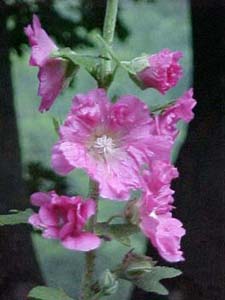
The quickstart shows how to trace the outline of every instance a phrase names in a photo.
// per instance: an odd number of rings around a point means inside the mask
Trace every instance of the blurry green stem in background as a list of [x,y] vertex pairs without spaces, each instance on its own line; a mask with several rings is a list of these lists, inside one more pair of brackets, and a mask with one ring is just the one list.
[[[106,42],[111,46],[112,46],[114,35],[117,15],[118,9],[118,0],[107,0],[107,4],[105,17],[103,31],[103,37]],[[86,260],[85,272],[83,282],[82,300],[90,300],[93,294],[92,288],[95,260],[96,255],[94,250],[93,250],[86,253]],[[101,68],[101,74],[100,79],[99,86],[103,87],[107,89],[108,87],[108,82],[107,78],[111,75],[112,71],[111,60],[102,59]],[[96,214],[91,219],[88,226],[90,231],[93,231],[95,224],[97,220],[98,202],[99,193],[98,188],[98,184],[90,179],[90,194],[89,192],[91,198],[96,201]],[[110,58],[108,53],[104,50],[101,56]]]

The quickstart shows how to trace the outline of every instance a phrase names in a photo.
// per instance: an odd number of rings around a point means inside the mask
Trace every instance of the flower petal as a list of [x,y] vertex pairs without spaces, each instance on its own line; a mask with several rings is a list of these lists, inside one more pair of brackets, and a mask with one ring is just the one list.
[[101,242],[100,238],[95,235],[95,234],[87,232],[83,232],[75,236],[68,236],[64,239],[61,241],[63,246],[66,248],[73,250],[82,251],[89,251],[95,249],[99,247]]

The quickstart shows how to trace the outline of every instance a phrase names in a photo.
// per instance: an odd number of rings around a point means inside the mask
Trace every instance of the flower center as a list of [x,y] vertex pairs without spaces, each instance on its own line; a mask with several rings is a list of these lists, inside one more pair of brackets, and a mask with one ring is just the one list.
[[105,135],[98,137],[95,141],[93,146],[95,150],[96,149],[99,154],[101,154],[105,155],[109,153],[112,153],[113,149],[114,149],[115,145],[112,138]]
[[154,219],[158,219],[158,217],[155,210],[153,210],[149,215],[149,217],[152,217]]

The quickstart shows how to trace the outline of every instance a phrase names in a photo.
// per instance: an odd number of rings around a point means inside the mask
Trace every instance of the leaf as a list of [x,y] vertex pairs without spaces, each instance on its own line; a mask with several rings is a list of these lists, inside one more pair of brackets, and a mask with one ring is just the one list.
[[114,239],[118,241],[124,245],[129,246],[130,246],[130,235],[131,235],[138,232],[139,230],[137,226],[130,224],[108,224],[104,222],[105,223],[98,223],[95,228],[95,233],[99,235],[105,236],[111,239]]
[[148,292],[153,292],[162,295],[166,295],[168,294],[168,290],[160,283],[160,280],[168,278],[172,278],[178,276],[182,273],[180,270],[173,268],[156,266],[155,268],[154,266],[150,272],[146,272],[143,276],[135,280],[132,280],[133,283],[140,288]]
[[11,210],[12,214],[0,215],[0,226],[7,225],[14,225],[23,223],[27,223],[28,219],[33,213],[32,209],[27,209],[23,211],[21,211]]
[[51,288],[43,286],[37,286],[30,291],[28,295],[29,298],[39,300],[72,300],[74,299],[70,297],[61,289]]
[[83,66],[92,76],[96,77],[96,66],[97,64],[96,59],[99,59],[99,57],[88,55],[83,54],[79,54],[69,48],[63,48],[52,54],[52,57],[60,57],[66,59],[70,61],[75,65],[79,66]]

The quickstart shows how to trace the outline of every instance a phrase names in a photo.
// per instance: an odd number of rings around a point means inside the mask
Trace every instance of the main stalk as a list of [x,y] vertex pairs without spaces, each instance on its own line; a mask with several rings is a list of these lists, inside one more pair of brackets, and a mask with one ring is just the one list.
[[[107,43],[111,48],[112,46],[114,36],[116,21],[118,9],[118,4],[119,0],[107,0],[107,3],[105,16],[103,30],[103,38]],[[94,271],[96,252],[93,250],[86,253],[85,262],[85,270],[83,282],[82,300],[91,300],[93,297],[93,293],[92,288]],[[108,60],[102,58],[101,67],[101,74],[99,83],[98,83],[100,87],[107,89],[109,85],[108,83],[108,79],[112,72],[112,66],[111,59],[108,53],[104,49],[102,55],[102,56],[108,58]],[[93,231],[95,225],[97,221],[98,202],[99,194],[98,187],[98,183],[90,179],[89,195],[92,199],[96,201],[96,207],[97,207],[95,216],[92,217],[89,222],[88,229],[89,231]]]
[[[113,42],[116,23],[118,8],[118,4],[119,0],[108,0],[107,2],[106,11],[103,29],[103,38],[107,43],[111,48],[113,43]],[[101,68],[101,79],[100,86],[106,88],[107,90],[108,86],[108,77],[111,75],[112,71],[112,65],[111,58],[109,54],[104,48],[102,55],[103,57],[108,58],[108,60],[104,59],[102,59]]]

